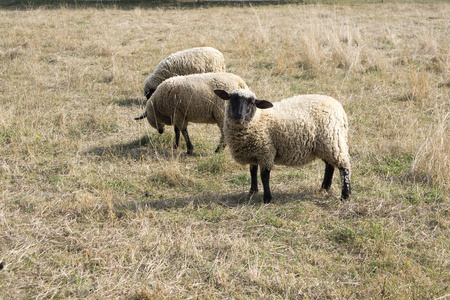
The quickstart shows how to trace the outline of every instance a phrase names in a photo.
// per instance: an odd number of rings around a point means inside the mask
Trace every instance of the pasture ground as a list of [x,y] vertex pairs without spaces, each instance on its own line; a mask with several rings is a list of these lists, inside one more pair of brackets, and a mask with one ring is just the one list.
[[[198,299],[443,299],[450,295],[449,136],[449,101],[450,5],[447,1],[386,3],[305,4],[182,8],[76,8],[67,7],[0,10],[0,299]],[[212,46],[224,52],[228,71],[240,75],[260,98],[275,101],[297,94],[314,93],[334,96],[345,106],[350,122],[349,141],[353,166],[353,195],[348,202],[339,201],[340,181],[336,176],[330,194],[319,191],[325,165],[319,161],[301,168],[276,167],[272,172],[273,203],[262,205],[262,192],[250,201],[245,200],[250,178],[247,166],[235,164],[227,151],[214,155],[219,132],[214,125],[189,125],[195,155],[187,158],[184,147],[174,152],[172,129],[160,135],[146,123],[132,120],[143,112],[142,83],[161,59],[176,51],[195,46]]]

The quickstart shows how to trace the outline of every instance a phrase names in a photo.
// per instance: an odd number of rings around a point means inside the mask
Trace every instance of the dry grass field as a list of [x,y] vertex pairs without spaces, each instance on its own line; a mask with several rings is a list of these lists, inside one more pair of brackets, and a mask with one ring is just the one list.
[[[156,8],[80,7],[0,9],[0,299],[448,299],[450,295],[450,161],[450,2],[397,2],[373,3],[258,5]],[[297,94],[313,93],[330,95],[342,102],[351,123],[349,141],[353,167],[353,193],[349,201],[340,202],[340,178],[336,175],[330,194],[319,191],[325,165],[319,161],[301,168],[276,167],[272,172],[273,203],[264,206],[261,192],[249,202],[245,197],[251,183],[248,167],[234,163],[227,148],[223,153],[213,154],[220,135],[216,125],[191,124],[189,128],[195,155],[186,157],[184,139],[180,150],[171,149],[174,135],[171,127],[161,136],[145,122],[132,120],[143,112],[143,82],[160,60],[172,52],[196,46],[212,46],[224,52],[228,71],[240,75],[260,98],[275,101]]]

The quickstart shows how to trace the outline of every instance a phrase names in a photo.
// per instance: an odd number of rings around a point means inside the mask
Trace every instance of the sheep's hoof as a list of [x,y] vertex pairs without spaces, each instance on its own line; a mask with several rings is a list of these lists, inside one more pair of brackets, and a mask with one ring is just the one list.
[[250,201],[253,197],[255,195],[258,193],[258,190],[250,190],[246,197],[247,201]]
[[322,195],[329,195],[331,194],[329,189],[324,189],[326,188],[321,187],[318,192]]
[[347,194],[343,194],[342,196],[341,194],[340,200],[343,201],[349,200],[349,195]]
[[193,155],[193,151],[194,150],[191,149],[187,150],[187,155]]
[[225,145],[218,145],[216,149],[215,148],[215,153],[218,153],[222,151],[225,147]]
[[267,196],[265,194],[264,199],[264,204],[267,204],[271,202],[272,198],[272,196],[271,195]]

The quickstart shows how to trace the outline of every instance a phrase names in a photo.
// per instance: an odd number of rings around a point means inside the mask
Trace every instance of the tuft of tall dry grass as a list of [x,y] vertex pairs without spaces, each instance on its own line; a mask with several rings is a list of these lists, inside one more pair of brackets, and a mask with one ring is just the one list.
[[424,178],[429,183],[433,183],[447,189],[449,188],[450,176],[448,171],[450,166],[450,136],[449,132],[450,116],[450,111],[441,111],[438,122],[435,127],[431,128],[427,135],[427,137],[425,141],[416,152],[412,167],[412,171],[420,178]]

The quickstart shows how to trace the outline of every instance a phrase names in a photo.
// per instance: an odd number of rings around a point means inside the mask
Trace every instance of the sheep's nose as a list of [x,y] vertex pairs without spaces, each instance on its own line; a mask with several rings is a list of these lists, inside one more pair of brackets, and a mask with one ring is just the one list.
[[244,123],[245,118],[244,117],[240,117],[236,119],[236,123],[240,124]]
[[159,134],[163,134],[164,130],[165,129],[158,129]]

